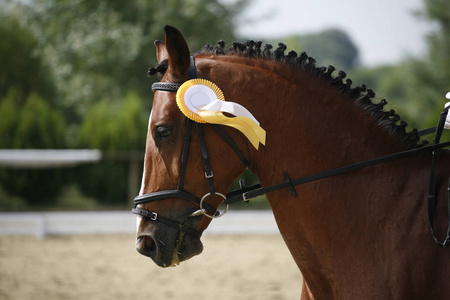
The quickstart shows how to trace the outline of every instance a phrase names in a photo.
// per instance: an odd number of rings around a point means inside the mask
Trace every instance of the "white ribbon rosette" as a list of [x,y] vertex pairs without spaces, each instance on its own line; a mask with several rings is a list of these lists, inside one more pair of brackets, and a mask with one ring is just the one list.
[[[203,79],[192,79],[181,85],[177,92],[176,98],[177,104],[181,111],[190,119],[200,123],[220,124],[232,127],[242,132],[257,150],[260,143],[265,145],[265,140],[266,134],[265,130],[261,128],[259,123],[253,115],[244,107],[237,103],[225,101],[225,97],[219,87],[210,81]],[[229,117],[223,114],[226,112],[234,117]]]

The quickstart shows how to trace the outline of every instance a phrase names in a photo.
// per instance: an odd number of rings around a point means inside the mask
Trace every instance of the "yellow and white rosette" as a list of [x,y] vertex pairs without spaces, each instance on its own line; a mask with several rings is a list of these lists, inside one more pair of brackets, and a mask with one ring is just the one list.
[[[266,133],[254,116],[244,107],[237,103],[225,101],[225,97],[219,87],[210,81],[203,79],[192,79],[181,85],[177,92],[176,98],[177,104],[181,111],[189,118],[194,121],[201,123],[221,124],[232,127],[242,132],[257,150],[259,147],[259,143],[265,145]],[[232,114],[235,117],[227,117],[224,113]]]

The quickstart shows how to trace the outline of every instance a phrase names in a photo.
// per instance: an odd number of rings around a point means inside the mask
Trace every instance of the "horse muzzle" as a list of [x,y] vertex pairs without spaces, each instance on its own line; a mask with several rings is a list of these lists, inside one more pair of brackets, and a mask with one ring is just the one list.
[[[187,260],[192,257],[199,254],[203,251],[203,245],[200,239],[200,234],[196,235],[182,230],[178,230],[175,228],[164,223],[158,222],[156,223],[145,218],[141,218],[137,234],[136,245],[136,249],[139,253],[152,259],[160,267],[164,267],[176,266],[181,262]],[[190,227],[196,225],[198,222],[198,217],[191,217],[183,224]]]

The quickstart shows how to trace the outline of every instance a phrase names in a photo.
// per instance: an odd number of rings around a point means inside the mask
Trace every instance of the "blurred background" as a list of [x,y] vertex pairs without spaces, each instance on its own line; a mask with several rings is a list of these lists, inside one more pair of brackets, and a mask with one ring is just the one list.
[[[149,1],[85,0],[0,0],[0,149],[93,149],[102,151],[99,159],[65,162],[55,165],[10,164],[6,155],[0,168],[0,211],[48,210],[121,210],[130,208],[132,197],[138,192],[148,119],[152,104],[151,81],[145,74],[148,68],[156,64],[154,40],[164,38],[163,26],[169,24],[181,29],[193,53],[224,38],[230,45],[233,41],[260,40],[267,43],[285,42],[290,50],[305,51],[322,65],[331,64],[347,73],[355,85],[363,83],[375,91],[379,99],[386,98],[394,109],[413,127],[422,128],[435,126],[445,101],[444,96],[450,88],[450,0],[419,0],[399,1],[383,0],[366,3],[356,0],[333,1],[321,0],[294,0],[278,2],[266,0],[153,0]],[[257,180],[250,174],[245,174],[248,181]],[[44,153],[34,152],[38,158]]]
[[[304,51],[316,59],[318,65],[332,65],[345,71],[355,86],[365,84],[376,92],[377,102],[383,98],[409,123],[409,129],[435,126],[450,88],[450,0],[382,0],[372,1],[350,0],[127,0],[0,0],[0,299],[130,299],[150,295],[155,299],[294,299],[300,298],[301,276],[286,247],[264,198],[235,206],[226,217],[214,221],[204,235],[205,252],[175,268],[162,270],[134,249],[135,218],[129,211],[140,184],[148,120],[152,105],[151,78],[146,77],[147,69],[156,65],[154,39],[164,39],[163,27],[167,24],[177,27],[185,36],[192,52],[200,51],[204,45],[224,40],[230,45],[234,41],[260,40],[264,43],[285,43],[289,50]],[[248,172],[243,175],[248,184],[258,179]]]

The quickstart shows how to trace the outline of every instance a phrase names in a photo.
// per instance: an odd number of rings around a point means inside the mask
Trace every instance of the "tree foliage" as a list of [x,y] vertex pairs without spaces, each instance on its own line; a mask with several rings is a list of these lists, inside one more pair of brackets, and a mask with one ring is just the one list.
[[0,100],[0,136],[3,136],[0,140],[0,148],[42,149],[56,149],[65,147],[65,122],[61,113],[57,110],[53,108],[44,100],[35,94],[30,94],[20,110],[17,101],[17,93],[12,88],[7,96]]
[[17,127],[19,115],[19,107],[16,101],[16,93],[12,88],[7,95],[1,99],[0,106],[0,148],[12,148],[14,144],[15,136],[15,131]]
[[[35,94],[30,94],[26,100],[21,110],[18,109],[17,98],[17,94],[12,90],[0,101],[0,148],[42,149],[55,148],[63,148],[65,145],[65,123],[61,113],[53,108],[41,98]],[[26,203],[30,205],[37,206],[44,204],[52,204],[66,181],[63,170],[49,169],[42,170],[38,169],[10,169],[2,168],[0,171],[0,186],[9,193],[23,198]]]
[[450,19],[449,0],[424,0],[426,10],[420,15],[435,24],[435,30],[429,34],[427,38],[428,52],[421,57],[404,60],[397,65],[355,70],[350,73],[351,78],[357,83],[364,83],[375,90],[379,98],[386,98],[393,107],[401,112],[403,118],[407,120],[411,125],[420,129],[436,126],[440,113],[444,107],[444,103],[448,101],[445,97],[446,93],[450,91]]
[[[145,147],[146,136],[147,132],[148,114],[142,107],[142,103],[135,92],[129,92],[125,98],[124,102],[118,105],[111,105],[110,99],[106,99],[94,104],[91,109],[87,114],[79,131],[77,139],[77,147],[84,148],[92,148],[112,151],[110,152],[125,150],[138,150],[142,151]],[[85,195],[98,199],[105,204],[126,204],[127,192],[128,163],[124,162],[114,162],[108,161],[95,165],[78,167],[75,172],[77,176],[79,186]]]
[[206,42],[218,36],[233,38],[234,34],[233,22],[246,1],[240,0],[231,4],[224,4],[216,0],[174,0],[134,1],[101,0],[97,1],[83,0],[35,0],[24,7],[26,22],[33,31],[38,40],[40,52],[47,60],[55,75],[55,82],[61,94],[60,101],[66,109],[66,114],[72,120],[78,120],[90,108],[90,104],[106,98],[118,99],[130,90],[137,90],[143,99],[147,97],[148,86],[145,75],[147,68],[155,63],[155,48],[153,44],[155,37],[164,38],[163,25],[168,24],[178,27],[183,31],[194,51]]
[[425,0],[425,9],[424,16],[430,21],[436,24],[437,29],[428,36],[428,54],[421,59],[411,60],[410,66],[411,79],[407,96],[414,101],[416,105],[416,109],[414,117],[419,120],[423,120],[423,124],[427,126],[432,126],[436,121],[431,120],[436,119],[442,109],[445,102],[444,96],[450,89],[450,19],[449,0]]
[[47,101],[52,102],[55,96],[55,89],[52,74],[45,65],[42,57],[36,53],[37,45],[37,40],[31,31],[18,21],[18,17],[14,14],[7,14],[4,12],[0,12],[0,59],[1,63],[0,80],[0,99],[4,98],[10,90],[14,89],[17,104],[22,105],[27,97],[32,93],[36,94],[46,99]]
[[[164,25],[169,24],[180,28],[188,39],[194,53],[205,44],[215,42],[219,37],[233,39],[235,35],[235,25],[248,0],[239,0],[224,2],[216,0],[156,0],[152,1],[86,0],[50,0],[12,1],[0,2],[0,59],[2,66],[0,74],[0,147],[5,148],[58,148],[65,147],[94,148],[106,150],[144,150],[151,102],[143,99],[151,99],[149,79],[145,77],[148,67],[156,64],[154,40],[164,38]],[[53,203],[63,183],[58,170],[2,170],[0,172],[0,183],[7,192],[24,198],[29,203]],[[108,203],[126,203],[127,185],[127,162],[102,164],[98,166],[84,166],[74,171],[75,181],[85,193],[103,198]]]
[[[150,84],[145,75],[148,67],[156,64],[154,40],[164,38],[163,26],[169,24],[181,29],[194,53],[206,44],[214,44],[219,38],[231,42],[237,38],[235,30],[249,0],[222,1],[218,0],[134,0],[130,1],[108,0],[42,0],[24,1],[8,0],[0,5],[0,148],[94,148],[112,151],[125,150],[143,150],[151,103]],[[331,64],[348,72],[355,84],[364,83],[375,90],[379,98],[385,98],[415,126],[421,128],[434,126],[445,101],[444,96],[450,89],[450,0],[425,0],[424,16],[436,24],[436,29],[428,38],[429,52],[423,57],[402,62],[398,65],[356,70],[359,62],[358,49],[346,33],[333,29],[309,35],[295,35],[275,40],[284,42],[295,51],[305,51],[323,65]],[[8,193],[22,197],[30,204],[52,203],[62,187],[67,181],[62,170],[2,170],[0,172],[0,184]],[[107,163],[97,166],[83,166],[74,172],[75,181],[87,195],[102,198],[105,203],[125,203],[128,165]]]
[[320,65],[328,65],[330,64],[340,69],[349,70],[358,66],[359,62],[359,52],[357,47],[348,35],[340,29],[329,29],[317,33],[302,35],[294,35],[286,38],[286,42],[289,47],[297,51],[304,51],[317,60]]
[[21,111],[19,121],[16,128],[16,132],[14,142],[14,148],[31,149],[60,149],[65,147],[65,122],[60,112],[53,109],[42,99],[35,94],[31,94],[28,98],[22,110]]
[[138,96],[135,92],[129,92],[125,98],[124,102],[118,105],[111,105],[109,99],[95,103],[87,114],[79,131],[77,141],[77,147],[82,148],[89,148],[116,151],[117,150],[140,150],[144,149],[147,130],[147,115]]

